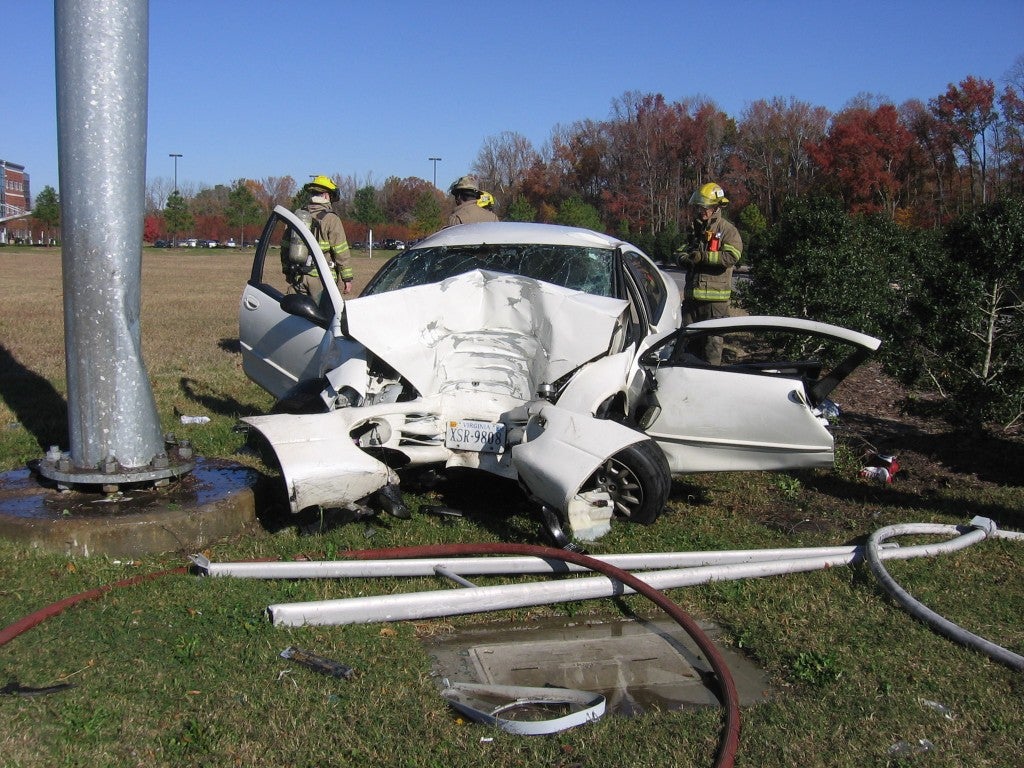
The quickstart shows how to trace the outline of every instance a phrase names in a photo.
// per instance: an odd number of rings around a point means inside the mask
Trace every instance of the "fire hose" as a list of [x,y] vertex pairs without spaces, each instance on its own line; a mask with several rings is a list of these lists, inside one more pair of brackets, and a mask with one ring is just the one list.
[[[955,550],[988,537],[1024,540],[1024,533],[997,530],[993,521],[974,517],[968,530],[946,525],[925,524],[892,526],[878,530],[869,539],[866,547],[822,548],[814,553],[782,550],[757,555],[758,551],[692,554],[672,553],[671,558],[718,560],[723,563],[697,581],[688,576],[684,581],[658,584],[662,589],[692,583],[786,572],[812,570],[814,562],[818,568],[864,559],[885,590],[910,613],[942,634],[1017,670],[1024,669],[1024,658],[961,629],[915,601],[889,575],[881,564],[881,559],[901,559]],[[551,561],[600,573],[621,585],[613,594],[631,590],[643,595],[673,618],[694,639],[715,672],[726,711],[716,766],[730,766],[734,763],[739,733],[738,694],[724,659],[693,619],[649,582],[657,580],[657,574],[649,574],[646,581],[607,561],[619,558],[634,565],[632,558],[650,559],[652,563],[664,560],[664,556],[626,555],[597,559],[581,553],[532,545],[498,544],[455,544],[346,552],[348,557],[358,560],[429,559],[452,558],[480,555],[510,555],[543,560],[552,571]],[[122,580],[60,600],[33,613],[0,630],[0,647],[42,622],[81,602],[97,599],[113,589],[137,585],[166,575],[186,573],[187,568],[177,568]],[[946,543],[898,548],[883,544],[888,538],[909,534],[959,534],[956,539]],[[213,575],[214,570],[206,559],[193,558],[200,570]],[[726,576],[723,569],[752,568],[754,572],[738,571]],[[766,566],[772,560],[782,564],[784,571]],[[273,577],[253,571],[245,574],[250,577]],[[284,564],[263,562],[268,572],[275,566]],[[699,571],[699,566],[679,570]],[[219,573],[231,575],[230,569]]]
[[[383,557],[398,558],[475,555],[524,555],[559,560],[599,572],[618,581],[646,597],[665,612],[691,636],[705,655],[715,674],[722,695],[725,715],[715,766],[723,768],[734,765],[739,738],[739,703],[738,692],[725,659],[692,617],[662,593],[627,571],[579,553],[533,545],[497,544],[455,544],[348,552],[351,557],[371,559]],[[43,621],[81,602],[97,599],[113,589],[132,586],[167,575],[186,573],[186,567],[126,579],[69,597],[45,607],[0,630],[0,647]]]

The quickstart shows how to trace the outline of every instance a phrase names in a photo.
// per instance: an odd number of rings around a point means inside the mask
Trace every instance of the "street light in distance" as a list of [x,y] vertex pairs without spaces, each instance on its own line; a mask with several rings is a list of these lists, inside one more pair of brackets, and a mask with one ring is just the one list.
[[181,158],[183,155],[179,153],[170,153],[169,156],[174,159],[174,191],[178,192],[177,175],[177,166],[178,158]]

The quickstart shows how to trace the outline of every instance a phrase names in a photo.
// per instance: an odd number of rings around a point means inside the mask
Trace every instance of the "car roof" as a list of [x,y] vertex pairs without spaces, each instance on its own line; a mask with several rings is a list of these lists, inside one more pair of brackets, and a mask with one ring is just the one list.
[[483,244],[540,244],[608,248],[613,249],[624,243],[619,239],[587,229],[549,224],[514,222],[488,222],[457,225],[445,228],[417,243],[413,250],[433,247]]

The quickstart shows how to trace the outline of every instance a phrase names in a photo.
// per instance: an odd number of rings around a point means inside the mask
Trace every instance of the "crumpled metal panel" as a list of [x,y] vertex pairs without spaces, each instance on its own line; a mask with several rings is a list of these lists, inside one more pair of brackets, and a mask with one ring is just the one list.
[[[628,303],[624,300],[595,296],[517,276],[476,270],[436,284],[418,286],[346,302],[347,332],[409,380],[421,394],[436,393],[458,381],[499,380],[511,371],[515,396],[530,400],[538,383],[554,380],[607,351],[615,325]],[[528,361],[529,367],[522,369],[520,361]]]
[[292,513],[317,505],[327,507],[343,507],[362,498],[396,480],[393,472],[384,464],[358,448],[349,436],[355,409],[342,409],[324,414],[298,415],[275,415],[250,417],[243,420],[259,431],[273,448],[279,461]]

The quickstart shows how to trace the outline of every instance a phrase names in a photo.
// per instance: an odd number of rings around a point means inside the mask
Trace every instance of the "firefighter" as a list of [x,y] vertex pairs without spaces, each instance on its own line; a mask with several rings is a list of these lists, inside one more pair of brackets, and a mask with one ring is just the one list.
[[460,224],[482,222],[495,222],[500,219],[489,209],[478,204],[484,194],[479,187],[476,177],[471,175],[466,175],[453,182],[449,189],[450,194],[454,197],[457,206],[449,218],[448,227]]
[[[324,175],[318,175],[303,188],[310,195],[309,200],[304,207],[310,214],[312,221],[311,230],[331,266],[332,276],[336,281],[341,292],[346,295],[352,293],[353,272],[350,260],[350,249],[342,221],[334,211],[332,205],[339,197],[338,187],[331,179]],[[319,277],[315,269],[307,275],[317,281]]]
[[[711,319],[729,317],[733,269],[743,254],[741,237],[736,227],[723,217],[723,210],[729,201],[722,187],[713,182],[707,182],[695,190],[689,201],[695,212],[691,236],[676,253],[677,261],[686,271],[686,277],[682,310],[685,324]],[[694,347],[689,350],[713,365],[721,365],[723,342],[722,336],[707,336],[694,341]]]

